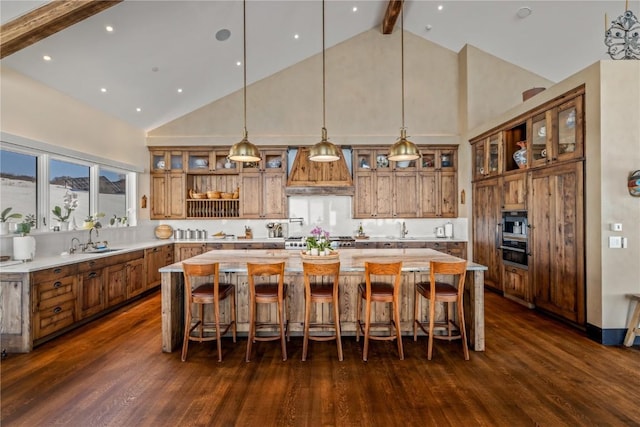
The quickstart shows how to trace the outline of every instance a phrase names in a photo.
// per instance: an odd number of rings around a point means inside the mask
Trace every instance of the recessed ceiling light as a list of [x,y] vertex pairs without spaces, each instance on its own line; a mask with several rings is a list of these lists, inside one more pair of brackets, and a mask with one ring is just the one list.
[[443,5],[438,5],[437,9],[440,11],[444,10],[443,9]]
[[519,18],[523,19],[527,17],[532,13],[532,9],[529,7],[522,7],[520,8],[519,8],[516,14]]
[[159,71],[159,67],[155,66],[150,69],[154,72],[158,72]]
[[51,56],[47,55],[44,55],[43,58],[44,61],[50,61],[52,60]]
[[215,35],[215,38],[219,41],[225,41],[229,38],[231,34],[230,30],[226,29],[222,29],[218,31],[217,31]]
[[237,66],[241,66],[242,64],[242,62],[241,61],[237,61],[236,64]]
[[294,39],[299,39],[299,34],[295,34],[294,37]]
[[107,32],[113,32],[114,30],[115,29],[111,26],[109,25],[108,24],[105,28]]
[[353,12],[357,12],[358,9],[355,5],[352,9]]
[[102,88],[100,89],[102,93],[106,93],[107,91],[107,89],[106,88]]
[[137,108],[136,109],[137,112],[141,112],[143,110],[139,107]]
[[177,91],[178,93],[182,93],[183,91],[183,89],[182,88],[178,88]]
[[426,25],[425,29],[427,30],[425,31],[429,31],[432,30],[432,26],[433,25],[429,24],[427,25]]

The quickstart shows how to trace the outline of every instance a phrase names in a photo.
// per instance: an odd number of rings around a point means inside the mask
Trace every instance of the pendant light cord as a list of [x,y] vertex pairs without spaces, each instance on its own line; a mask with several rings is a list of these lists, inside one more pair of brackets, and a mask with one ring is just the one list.
[[325,1],[323,0],[322,3],[322,73],[323,77],[322,86],[323,90],[322,92],[323,114],[323,129],[326,129],[326,107],[325,84],[325,26]]
[[246,24],[246,0],[243,0],[243,90],[244,124],[244,136],[246,139],[247,133],[247,108],[246,85],[247,87],[246,78]]
[[405,129],[405,96],[404,73],[404,3],[402,0],[401,11],[401,75],[402,97],[402,128]]

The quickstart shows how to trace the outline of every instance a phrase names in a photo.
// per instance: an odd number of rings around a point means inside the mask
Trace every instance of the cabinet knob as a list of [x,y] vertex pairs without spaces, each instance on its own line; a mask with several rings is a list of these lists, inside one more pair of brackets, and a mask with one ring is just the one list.
[[53,311],[54,314],[59,314],[62,310],[62,308],[58,306],[54,308]]
[[63,284],[59,281],[56,281],[53,285],[54,288],[60,288],[62,285]]

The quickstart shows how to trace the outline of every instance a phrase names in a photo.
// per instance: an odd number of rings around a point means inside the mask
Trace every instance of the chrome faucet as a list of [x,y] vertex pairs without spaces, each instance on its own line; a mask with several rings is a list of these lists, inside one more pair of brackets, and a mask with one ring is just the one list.
[[401,234],[401,238],[405,238],[407,236],[408,232],[405,221],[402,222]]
[[[74,254],[78,249],[79,246],[84,252],[84,248],[80,241],[77,237],[73,237],[71,240],[71,245],[69,251],[70,254]],[[76,241],[78,246],[78,248],[74,243],[74,241]]]
[[89,229],[89,235],[88,240],[84,247],[84,249],[83,251],[90,248],[94,248],[94,250],[96,246],[95,244],[92,240],[92,232],[94,229],[96,233],[96,237],[99,237],[98,227],[94,226]]

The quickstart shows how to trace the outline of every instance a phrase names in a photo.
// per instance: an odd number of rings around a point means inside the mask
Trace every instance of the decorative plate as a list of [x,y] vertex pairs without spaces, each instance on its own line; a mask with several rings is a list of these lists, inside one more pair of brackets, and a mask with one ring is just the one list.
[[380,168],[384,168],[388,167],[389,163],[388,159],[383,155],[378,155],[377,158],[377,166]]

